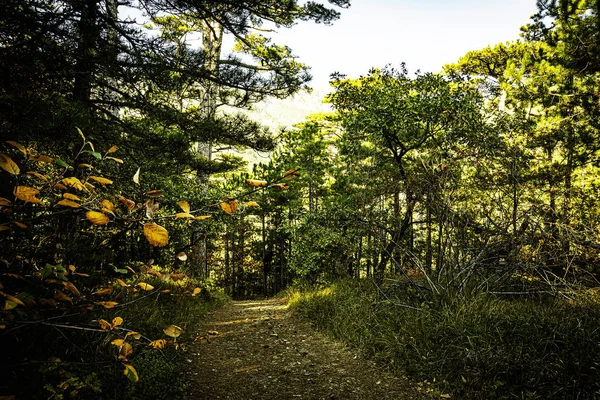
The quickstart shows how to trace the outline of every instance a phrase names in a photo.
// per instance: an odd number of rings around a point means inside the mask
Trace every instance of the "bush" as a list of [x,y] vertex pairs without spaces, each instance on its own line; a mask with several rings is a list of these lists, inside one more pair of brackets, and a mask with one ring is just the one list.
[[529,299],[504,299],[488,294],[481,294],[471,298],[454,298],[450,301],[440,302],[430,292],[416,297],[414,286],[404,284],[384,293],[368,281],[343,281],[323,290],[293,293],[289,301],[293,311],[310,319],[318,327],[388,364],[399,372],[404,371],[417,379],[436,382],[441,390],[452,392],[456,398],[541,399],[572,399],[593,398],[600,394],[600,375],[597,368],[600,355],[600,311],[596,304],[570,304],[564,300],[544,301]]

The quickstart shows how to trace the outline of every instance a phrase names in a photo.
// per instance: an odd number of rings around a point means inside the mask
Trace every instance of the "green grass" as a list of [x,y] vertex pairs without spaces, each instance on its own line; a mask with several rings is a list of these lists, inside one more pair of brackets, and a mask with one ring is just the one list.
[[310,319],[319,328],[339,339],[362,350],[372,357],[389,365],[399,373],[406,373],[417,379],[436,383],[440,390],[452,393],[454,398],[467,399],[590,399],[600,397],[600,311],[595,304],[573,305],[561,300],[504,299],[491,295],[481,294],[468,299],[455,297],[442,300],[429,293],[416,293],[413,286],[403,285],[387,292],[384,297],[373,284],[366,281],[343,281],[321,290],[290,292],[290,304],[293,311]]

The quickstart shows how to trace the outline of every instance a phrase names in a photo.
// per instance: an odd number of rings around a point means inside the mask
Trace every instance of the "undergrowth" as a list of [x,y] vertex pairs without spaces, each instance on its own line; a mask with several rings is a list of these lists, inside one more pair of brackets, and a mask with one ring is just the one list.
[[509,299],[487,294],[481,294],[468,298],[452,297],[438,298],[430,292],[416,293],[415,286],[402,284],[392,288],[379,288],[369,281],[343,281],[322,289],[289,292],[291,310],[307,318],[319,328],[387,364],[398,373],[406,373],[416,379],[434,382],[440,390],[452,393],[454,398],[465,399],[591,399],[600,397],[600,309],[593,303],[571,304],[561,299]]

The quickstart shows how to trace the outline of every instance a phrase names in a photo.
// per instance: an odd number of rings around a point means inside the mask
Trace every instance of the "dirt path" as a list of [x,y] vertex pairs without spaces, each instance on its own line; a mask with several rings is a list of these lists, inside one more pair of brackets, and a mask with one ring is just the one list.
[[212,331],[208,342],[195,343],[189,351],[192,372],[190,392],[186,399],[278,400],[291,399],[354,399],[358,400],[413,399],[435,398],[426,387],[389,374],[370,362],[353,353],[341,344],[329,340],[317,332],[307,323],[291,316],[283,299],[270,299],[269,300],[233,302],[212,314],[198,330],[198,335],[206,335]]

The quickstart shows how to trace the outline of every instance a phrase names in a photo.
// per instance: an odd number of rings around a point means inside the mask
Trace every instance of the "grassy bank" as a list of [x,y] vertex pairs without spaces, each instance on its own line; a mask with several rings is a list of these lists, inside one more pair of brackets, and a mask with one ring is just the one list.
[[293,311],[311,320],[320,329],[390,366],[399,373],[406,373],[417,379],[433,382],[443,391],[452,393],[455,399],[590,399],[600,397],[600,309],[591,303],[574,305],[559,299],[509,299],[483,294],[467,299],[438,300],[429,292],[417,292],[412,285],[400,285],[382,290],[367,281],[343,281],[321,290],[294,291],[290,292],[290,304]]

